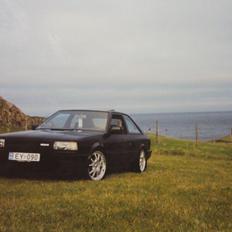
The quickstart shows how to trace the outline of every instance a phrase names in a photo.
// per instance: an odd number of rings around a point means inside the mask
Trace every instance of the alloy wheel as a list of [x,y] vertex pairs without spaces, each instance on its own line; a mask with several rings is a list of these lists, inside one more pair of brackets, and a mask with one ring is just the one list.
[[91,180],[97,180],[95,181],[101,180],[103,179],[106,173],[106,159],[104,155],[101,151],[95,151],[89,156],[88,161],[88,175]]
[[145,153],[143,149],[140,153],[139,158],[139,166],[140,172],[144,172],[146,168],[146,161],[147,163]]

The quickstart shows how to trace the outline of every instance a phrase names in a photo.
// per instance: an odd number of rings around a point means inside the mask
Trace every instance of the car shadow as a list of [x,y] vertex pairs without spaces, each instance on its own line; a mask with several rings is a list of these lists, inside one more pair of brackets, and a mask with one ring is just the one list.
[[49,180],[60,181],[64,180],[71,181],[82,179],[85,177],[80,175],[82,174],[67,169],[55,168],[45,168],[47,169],[41,168],[35,168],[11,166],[10,168],[8,167],[4,167],[0,168],[0,176],[1,178],[14,179],[19,179],[36,180],[40,180],[44,181]]
[[[44,181],[75,181],[88,180],[88,178],[83,174],[83,170],[79,170],[79,172],[75,171],[76,170],[55,169],[48,170],[32,169],[15,169],[11,170],[0,170],[0,178],[13,179],[20,179]],[[131,171],[124,167],[118,168],[115,167],[110,169],[110,170],[107,174],[106,178],[110,178],[112,176],[111,175],[124,173],[129,172]]]
[[[18,172],[10,173],[5,173],[7,172],[0,173],[0,177],[2,178],[11,179],[23,179],[30,180],[47,181],[61,181],[65,180],[70,181],[79,180],[79,178],[75,176],[70,174],[71,175],[58,175],[55,173],[51,172],[47,173],[33,172],[27,173],[29,172],[22,172],[16,171]],[[84,178],[80,178],[81,179],[85,178],[83,177]]]

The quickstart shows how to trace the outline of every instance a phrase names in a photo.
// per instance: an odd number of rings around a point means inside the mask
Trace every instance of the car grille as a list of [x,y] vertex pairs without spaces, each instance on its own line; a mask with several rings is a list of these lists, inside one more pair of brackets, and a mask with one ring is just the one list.
[[25,142],[26,141],[22,142],[13,142],[7,143],[7,147],[6,145],[8,151],[21,152],[37,152],[41,151],[40,143],[43,143],[41,142],[29,141]]

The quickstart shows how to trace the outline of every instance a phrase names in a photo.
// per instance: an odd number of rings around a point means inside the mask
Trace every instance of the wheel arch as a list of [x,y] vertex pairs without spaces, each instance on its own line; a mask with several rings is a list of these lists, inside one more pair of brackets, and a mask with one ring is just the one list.
[[139,149],[139,153],[142,149],[143,150],[146,152],[146,147],[144,143],[143,143],[141,145],[140,143]]
[[148,154],[149,156],[148,151],[146,144],[144,143],[142,143],[139,148],[139,152],[141,152],[141,150],[144,150],[146,158],[148,158]]
[[105,154],[106,156],[104,146],[103,144],[99,142],[95,142],[92,146],[91,149],[91,153],[97,150],[99,150],[103,152],[104,152],[104,156]]

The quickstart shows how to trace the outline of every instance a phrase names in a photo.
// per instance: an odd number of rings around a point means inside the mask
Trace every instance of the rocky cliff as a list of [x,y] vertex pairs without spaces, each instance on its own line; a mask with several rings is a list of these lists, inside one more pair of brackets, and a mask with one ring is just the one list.
[[0,95],[0,128],[1,130],[24,129],[29,129],[33,126],[31,125],[37,125],[41,123],[44,119],[45,118],[39,117],[32,117],[25,114],[17,107],[13,104],[6,100],[2,97]]

